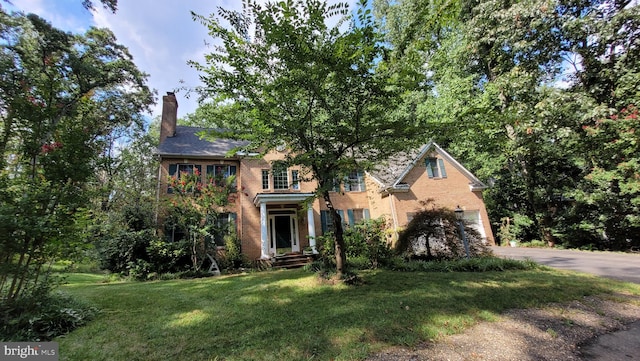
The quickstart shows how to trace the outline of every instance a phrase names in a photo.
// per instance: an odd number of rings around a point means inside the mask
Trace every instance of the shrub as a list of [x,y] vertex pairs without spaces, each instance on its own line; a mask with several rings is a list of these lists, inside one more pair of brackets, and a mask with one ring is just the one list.
[[394,259],[389,268],[393,270],[415,272],[483,272],[496,271],[519,270],[530,270],[540,268],[540,265],[530,260],[523,260],[506,259],[495,257],[484,256],[468,259],[445,260],[429,261],[415,260],[411,261],[401,258]]
[[189,245],[186,241],[176,242],[166,242],[159,239],[151,228],[139,231],[123,230],[110,239],[106,235],[96,244],[101,267],[112,272],[139,279],[146,279],[148,274],[153,273],[179,272],[187,269],[190,263],[189,254]]
[[384,218],[374,220],[367,220],[352,227],[347,228],[344,235],[346,247],[346,252],[347,256],[353,258],[362,257],[368,261],[367,268],[375,269],[382,265],[393,255],[388,241],[385,236],[387,227],[386,222]]
[[[394,255],[386,238],[386,232],[387,226],[384,219],[378,219],[376,220],[366,220],[354,226],[345,229],[344,236],[348,266],[355,269],[374,269],[385,265],[388,259]],[[316,237],[317,248],[319,253],[314,265],[310,266],[311,269],[320,270],[333,270],[335,267],[335,238],[331,232],[324,235]]]
[[169,242],[160,239],[156,237],[152,239],[147,247],[148,260],[151,265],[151,271],[158,273],[168,273],[184,271],[190,267],[189,248],[189,244],[187,241]]
[[98,313],[97,309],[77,300],[66,294],[58,292],[52,293],[49,287],[42,287],[10,302],[6,299],[0,300],[0,313],[4,319],[0,323],[0,341],[24,342],[29,341],[49,341],[58,336],[66,334],[84,325]]
[[316,260],[314,263],[314,267],[320,269],[335,269],[335,238],[333,233],[328,233],[316,237],[316,242],[318,253]]
[[[466,253],[459,235],[459,224],[455,214],[452,210],[445,208],[432,206],[429,201],[421,202],[424,208],[419,211],[400,234],[395,249],[396,253],[412,259],[433,260],[451,260],[465,257]],[[480,236],[477,231],[465,224],[464,229],[471,256],[485,255],[490,253],[489,249],[484,245]]]
[[235,233],[233,232],[224,236],[225,248],[223,251],[219,252],[216,258],[220,269],[223,270],[234,270],[243,268],[248,266],[250,263],[246,256],[241,251],[241,244]]

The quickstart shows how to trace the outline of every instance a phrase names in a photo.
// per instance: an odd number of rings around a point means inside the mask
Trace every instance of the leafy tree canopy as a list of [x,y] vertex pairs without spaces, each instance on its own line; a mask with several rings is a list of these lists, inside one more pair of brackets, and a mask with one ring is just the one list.
[[143,125],[142,111],[147,111],[154,97],[146,85],[146,75],[138,70],[126,48],[116,42],[113,34],[109,30],[92,28],[82,35],[67,33],[55,28],[37,15],[8,14],[0,10],[0,150],[0,292],[10,300],[44,280],[40,275],[46,261],[74,250],[81,231],[88,220],[85,210],[91,197],[88,185],[98,177],[100,165],[108,155],[111,135],[124,129]]
[[[289,153],[286,164],[303,166],[308,172],[307,177],[318,182],[317,194],[322,197],[330,210],[334,211],[329,193],[335,179],[341,179],[354,169],[370,169],[395,152],[410,146],[419,132],[409,113],[400,110],[401,101],[420,80],[409,76],[387,62],[388,51],[364,0],[354,16],[348,16],[348,6],[342,3],[330,6],[319,0],[293,0],[261,4],[252,0],[244,0],[242,12],[219,9],[218,14],[207,18],[194,14],[195,19],[206,25],[218,45],[206,58],[207,64],[194,64],[202,73],[206,94],[215,99],[222,99],[240,114],[233,123],[221,124],[230,128],[230,132],[222,135],[249,140],[251,149],[266,152],[286,143]],[[344,260],[341,223],[334,210],[337,256]],[[328,26],[328,18],[342,16],[335,27]],[[338,272],[342,271],[342,262],[338,261]]]
[[[378,0],[376,4],[376,13],[399,57],[408,60],[416,72],[423,71],[427,79],[428,93],[416,107],[419,120],[435,137],[481,176],[496,184],[485,195],[493,219],[511,218],[528,219],[529,229],[519,236],[528,239],[560,240],[568,244],[597,243],[605,248],[627,248],[639,239],[621,234],[636,234],[637,226],[632,225],[638,210],[627,205],[638,204],[632,181],[640,171],[635,165],[635,156],[621,156],[635,152],[632,142],[626,141],[634,113],[629,113],[630,105],[638,104],[640,77],[638,71],[640,24],[640,8],[633,1],[601,0],[472,1]],[[624,121],[616,126],[609,126],[612,115]],[[614,191],[617,184],[626,184],[619,192]],[[608,146],[605,142],[616,142],[617,147]]]

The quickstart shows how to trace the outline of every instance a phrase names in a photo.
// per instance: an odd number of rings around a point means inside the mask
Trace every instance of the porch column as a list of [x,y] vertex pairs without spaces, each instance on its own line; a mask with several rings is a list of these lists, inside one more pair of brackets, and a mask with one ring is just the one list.
[[317,254],[318,252],[316,248],[316,241],[315,236],[316,238],[315,229],[315,223],[313,211],[313,208],[310,206],[307,211],[308,226],[309,246],[311,247],[314,254]]
[[260,202],[260,213],[261,235],[261,258],[266,259],[270,258],[269,251],[268,237],[267,224],[267,210],[265,202]]

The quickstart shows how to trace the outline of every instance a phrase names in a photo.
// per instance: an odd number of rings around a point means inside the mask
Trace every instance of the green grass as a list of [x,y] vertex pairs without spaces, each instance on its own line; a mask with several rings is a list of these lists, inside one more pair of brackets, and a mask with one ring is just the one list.
[[640,294],[639,286],[579,274],[542,269],[530,271],[467,273],[402,272],[381,270],[361,272],[365,284],[358,286],[330,285],[323,283],[313,274],[300,270],[267,272],[202,279],[143,282],[102,283],[105,276],[71,275],[65,291],[91,302],[102,310],[101,314],[87,326],[59,339],[61,360],[358,360],[389,345],[412,345],[447,334],[458,333],[482,320],[494,320],[499,313],[507,308],[536,307],[546,303],[578,299],[585,295],[623,291]]

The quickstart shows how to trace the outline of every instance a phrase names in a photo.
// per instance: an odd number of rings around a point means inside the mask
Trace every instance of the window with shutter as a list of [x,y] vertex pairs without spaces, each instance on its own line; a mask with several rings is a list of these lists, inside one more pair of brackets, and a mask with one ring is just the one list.
[[[173,177],[176,175],[177,171],[177,164],[170,164],[169,167],[168,171],[169,177]],[[167,184],[167,192],[168,194],[172,194],[173,193],[173,189],[170,184]]]
[[[169,177],[175,178],[179,178],[183,174],[193,175],[197,170],[197,174],[200,175],[202,174],[202,166],[193,164],[170,164],[168,169]],[[173,193],[172,187],[169,184],[166,192],[170,194]]]
[[[207,165],[206,171],[207,171],[207,182],[213,182],[218,185],[226,185],[227,178],[231,177],[236,175],[237,169],[236,165]],[[234,178],[232,185],[234,188],[236,185],[236,180]]]
[[447,176],[443,160],[435,157],[426,158],[425,164],[426,166],[427,174],[429,178],[446,178]]
[[345,186],[345,192],[349,192],[366,191],[364,177],[364,172],[360,171],[352,171],[349,175],[345,181],[344,188]]
[[351,226],[353,226],[364,221],[365,220],[369,220],[370,218],[369,209],[348,209],[347,212],[350,227]]

